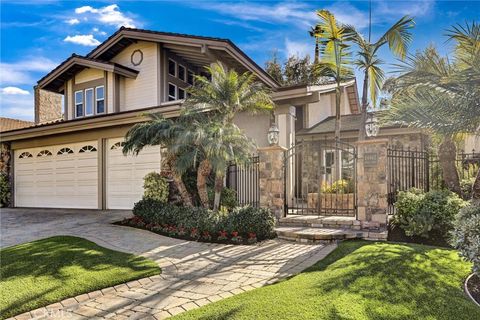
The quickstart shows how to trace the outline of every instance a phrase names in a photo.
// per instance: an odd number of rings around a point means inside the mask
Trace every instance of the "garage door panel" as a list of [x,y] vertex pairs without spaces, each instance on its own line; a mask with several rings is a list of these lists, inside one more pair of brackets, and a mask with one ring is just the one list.
[[[15,206],[34,207],[87,208],[98,208],[98,156],[97,152],[78,153],[80,149],[88,144],[97,148],[97,143],[94,141],[75,144],[41,147],[15,151]],[[33,157],[19,158],[23,152],[29,152]],[[50,156],[43,150],[48,150],[51,154]]]
[[122,138],[117,139],[110,139],[107,143],[107,157],[106,161],[107,167],[107,181],[106,185],[107,193],[107,208],[112,209],[132,209],[133,205],[142,198],[143,192],[143,179],[146,174],[155,171],[160,173],[160,147],[156,146],[145,147],[137,156],[129,155],[125,157],[121,151],[121,144]]

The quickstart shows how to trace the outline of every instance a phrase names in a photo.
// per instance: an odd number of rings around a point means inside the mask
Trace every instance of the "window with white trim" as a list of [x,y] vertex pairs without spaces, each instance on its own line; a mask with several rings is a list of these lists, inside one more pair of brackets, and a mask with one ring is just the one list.
[[169,83],[168,84],[168,101],[172,101],[177,100],[177,86],[175,84]]
[[96,92],[95,93],[95,99],[96,103],[95,104],[96,110],[96,114],[101,114],[105,113],[105,103],[104,86],[99,86],[95,88]]
[[186,96],[185,89],[179,87],[178,90],[178,94],[177,96],[179,100],[181,100],[185,99]]
[[186,82],[186,70],[185,66],[184,66],[180,64],[178,66],[178,78],[183,81]]
[[31,158],[34,156],[30,153],[28,152],[24,152],[20,154],[19,159]]
[[67,147],[65,148],[60,149],[57,153],[57,155],[65,155],[72,154],[75,152],[70,148]]
[[83,147],[79,150],[79,153],[85,153],[92,152],[96,152],[97,150],[94,146],[88,145],[87,145]]
[[87,88],[89,89],[85,89],[85,116],[93,115],[94,113],[94,107],[93,109],[94,101],[94,93],[93,88]]
[[193,71],[189,70],[188,69],[187,76],[187,82],[189,85],[193,85],[194,84],[194,80],[195,76]]
[[37,157],[41,157],[52,156],[52,153],[48,150],[44,150],[40,151],[37,155]]
[[169,59],[168,62],[168,72],[170,76],[176,77],[177,75],[177,64],[175,60]]
[[75,116],[78,117],[82,117],[83,115],[83,91],[76,91],[75,94]]

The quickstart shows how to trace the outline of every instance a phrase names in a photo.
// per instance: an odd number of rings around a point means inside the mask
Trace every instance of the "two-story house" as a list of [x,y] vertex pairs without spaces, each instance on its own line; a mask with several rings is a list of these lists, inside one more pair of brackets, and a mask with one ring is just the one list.
[[[193,84],[194,76],[205,72],[204,67],[218,60],[239,72],[251,71],[267,87],[272,90],[272,96],[276,104],[274,115],[255,115],[239,114],[235,120],[237,125],[260,146],[267,146],[267,131],[273,121],[277,123],[281,132],[280,145],[289,146],[295,143],[296,133],[305,134],[306,130],[314,130],[318,124],[330,119],[334,114],[334,85],[281,87],[258,65],[229,40],[223,39],[126,28],[121,28],[85,56],[73,55],[38,81],[35,91],[35,124],[29,127],[2,132],[2,145],[10,150],[9,172],[12,184],[12,205],[18,207],[47,207],[103,209],[130,209],[142,196],[143,177],[149,172],[160,170],[160,147],[148,147],[137,156],[124,156],[121,150],[124,135],[132,125],[145,120],[144,113],[161,112],[167,117],[178,116],[180,107],[186,96],[186,89]],[[355,80],[342,84],[342,114],[347,115],[360,113]]]

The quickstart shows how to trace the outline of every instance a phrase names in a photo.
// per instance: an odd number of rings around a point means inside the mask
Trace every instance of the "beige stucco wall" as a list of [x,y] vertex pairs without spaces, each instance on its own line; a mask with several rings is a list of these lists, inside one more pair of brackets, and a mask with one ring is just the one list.
[[[335,115],[335,92],[320,94],[320,100],[317,102],[308,104],[306,108],[306,124],[307,128],[310,128],[323,120],[328,117]],[[349,101],[347,96],[346,90],[342,90],[341,105],[341,114],[344,115],[351,114]]]
[[107,72],[106,85],[106,104],[107,102],[106,108],[106,112],[109,113],[113,113],[114,111],[114,74],[111,72]]
[[104,77],[104,72],[103,70],[95,69],[88,68],[83,70],[75,75],[75,84],[78,84],[94,80],[100,79]]
[[247,136],[255,140],[258,147],[263,147],[268,146],[267,135],[268,130],[270,125],[270,114],[259,114],[253,115],[246,113],[241,113],[236,115],[234,119],[234,123],[241,129],[242,129]]
[[[159,105],[158,96],[158,86],[159,54],[158,47],[156,43],[141,41],[129,46],[112,59],[112,61],[135,70],[140,71],[136,79],[123,78],[120,83],[120,111],[124,111],[131,110]],[[134,50],[141,50],[143,53],[143,60],[140,65],[134,66],[131,62],[131,55]]]
[[475,153],[479,153],[480,151],[480,135],[469,135],[465,138],[464,147],[464,151],[467,153],[471,153],[473,149],[474,151],[475,149]]

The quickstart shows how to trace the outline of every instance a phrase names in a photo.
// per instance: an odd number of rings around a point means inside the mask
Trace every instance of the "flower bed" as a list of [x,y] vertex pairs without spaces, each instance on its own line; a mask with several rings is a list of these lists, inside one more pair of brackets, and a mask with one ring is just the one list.
[[216,212],[202,208],[191,208],[178,206],[150,199],[144,199],[135,204],[133,211],[134,217],[122,221],[116,224],[131,226],[148,230],[160,234],[171,237],[189,240],[208,242],[240,244],[252,244],[262,240],[273,238],[276,236],[274,230],[275,222],[274,217],[269,210],[247,206],[235,208],[230,212]]

